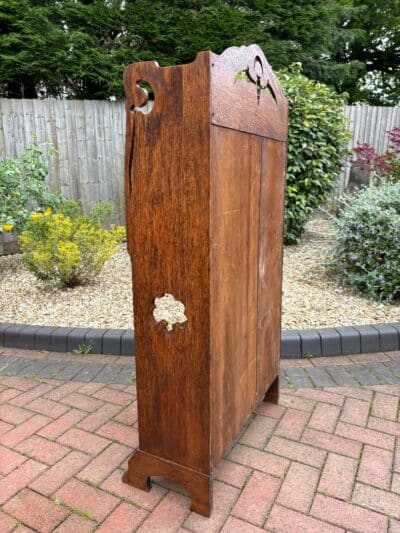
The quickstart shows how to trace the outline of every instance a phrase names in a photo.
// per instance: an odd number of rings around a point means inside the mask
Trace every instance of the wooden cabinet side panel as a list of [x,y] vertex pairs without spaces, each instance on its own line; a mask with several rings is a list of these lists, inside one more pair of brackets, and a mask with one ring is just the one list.
[[267,390],[279,373],[281,326],[282,261],[283,257],[283,229],[284,197],[286,161],[286,143],[268,139],[262,139],[262,158],[260,204],[259,264],[258,301],[257,363],[257,397],[260,401]]
[[211,132],[211,251],[211,311],[212,405],[211,409],[212,423],[212,451],[213,465],[218,462],[234,440],[254,408],[256,397],[256,344],[257,322],[257,273],[261,144],[260,138],[254,135],[212,125]]
[[[126,183],[129,245],[132,260],[135,319],[135,331],[139,425],[139,447],[142,451],[203,473],[210,472],[210,405],[209,298],[209,55],[201,53],[194,63],[180,67],[162,68],[144,63],[134,65],[129,75],[130,82],[142,79],[153,86],[155,98],[154,107],[148,115],[135,111],[131,130],[133,134],[133,158],[127,164],[131,183]],[[154,299],[167,293],[171,294],[185,305],[187,323],[183,326],[175,325],[173,331],[167,332],[165,322],[158,323],[153,319]]]

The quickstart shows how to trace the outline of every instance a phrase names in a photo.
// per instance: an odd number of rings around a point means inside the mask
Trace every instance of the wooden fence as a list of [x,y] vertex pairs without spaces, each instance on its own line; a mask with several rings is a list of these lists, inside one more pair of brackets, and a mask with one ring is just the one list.
[[124,107],[122,102],[83,100],[58,100],[0,99],[0,157],[13,156],[19,153],[36,137],[39,146],[45,146],[46,141],[51,141],[57,150],[52,161],[52,168],[47,179],[50,189],[60,192],[70,199],[80,199],[85,210],[89,210],[97,201],[112,201],[115,205],[115,220],[124,221],[123,171],[125,126]]
[[[124,107],[122,102],[70,100],[42,100],[0,99],[0,157],[13,156],[21,152],[31,141],[36,136],[38,144],[44,146],[47,141],[52,141],[57,151],[52,160],[52,169],[48,177],[48,183],[51,189],[59,191],[71,199],[80,199],[85,209],[89,209],[95,203],[101,200],[113,201],[116,211],[115,220],[124,223],[123,186],[123,165],[125,124]],[[352,132],[351,148],[358,142],[367,142],[382,152],[387,147],[386,131],[396,126],[400,126],[400,108],[382,107],[361,106],[346,106],[344,111],[350,122],[349,127]],[[347,182],[349,174],[349,165],[346,163],[336,188],[335,199],[341,194]]]

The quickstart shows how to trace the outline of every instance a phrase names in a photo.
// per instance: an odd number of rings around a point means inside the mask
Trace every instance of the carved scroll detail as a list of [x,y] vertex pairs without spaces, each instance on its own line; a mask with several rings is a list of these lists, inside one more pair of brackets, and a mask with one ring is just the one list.
[[133,174],[132,167],[133,163],[134,145],[135,113],[137,111],[144,115],[149,114],[153,107],[149,101],[149,95],[147,90],[138,84],[142,81],[148,81],[154,90],[156,90],[154,84],[154,73],[158,71],[159,66],[156,61],[142,63],[132,64],[127,67],[124,73],[124,86],[126,98],[125,108],[126,112],[126,133],[125,156],[125,192],[127,200],[129,201],[133,187]]
[[261,48],[257,45],[249,45],[251,46],[232,47],[227,49],[219,56],[226,69],[228,64],[233,72],[238,73],[242,71],[246,71],[251,81],[257,84],[257,86],[263,89],[268,88],[276,101],[284,97],[270,65],[267,60]]

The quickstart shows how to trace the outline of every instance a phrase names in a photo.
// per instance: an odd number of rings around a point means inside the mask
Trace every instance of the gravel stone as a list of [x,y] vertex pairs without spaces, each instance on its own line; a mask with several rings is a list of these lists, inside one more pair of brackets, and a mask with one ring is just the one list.
[[[133,307],[131,284],[131,264],[125,245],[105,265],[97,281],[91,285],[69,289],[63,289],[38,281],[22,264],[20,255],[0,256],[0,322],[76,328],[112,328],[133,329],[132,311]],[[330,259],[335,241],[335,232],[332,222],[320,214],[311,221],[300,244],[288,247],[284,250],[282,329],[287,330],[397,322],[400,318],[400,306],[375,303],[360,296],[350,289],[339,284],[327,265]],[[153,297],[163,296],[158,294]]]

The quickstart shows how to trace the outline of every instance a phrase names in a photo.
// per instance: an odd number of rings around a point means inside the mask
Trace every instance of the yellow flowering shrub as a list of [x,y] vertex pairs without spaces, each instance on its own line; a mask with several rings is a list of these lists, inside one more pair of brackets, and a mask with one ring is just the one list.
[[32,220],[36,220],[42,218],[43,214],[41,213],[32,213],[29,218]]
[[104,228],[105,221],[112,213],[112,204],[106,203],[97,204],[90,215],[82,215],[79,206],[74,202],[67,202],[58,213],[30,219],[20,238],[24,264],[41,280],[51,280],[59,282],[64,286],[70,287],[90,283],[99,274],[105,263],[117,250],[125,238],[125,229],[120,226],[111,225],[109,229]]

